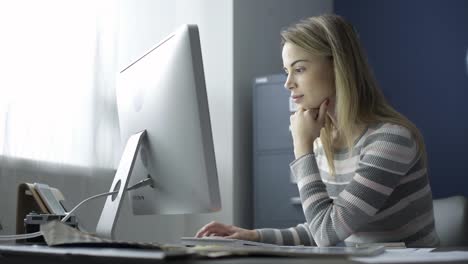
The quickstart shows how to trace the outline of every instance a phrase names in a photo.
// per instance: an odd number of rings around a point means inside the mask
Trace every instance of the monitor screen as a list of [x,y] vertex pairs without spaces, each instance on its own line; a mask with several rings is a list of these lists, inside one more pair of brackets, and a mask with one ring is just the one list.
[[[123,186],[129,186],[148,177],[153,178],[153,187],[147,186],[128,192],[133,213],[137,215],[156,214],[178,214],[212,212],[220,210],[221,206],[211,127],[198,29],[196,25],[184,25],[170,35],[120,72],[116,91],[120,130],[122,141],[130,143],[129,138],[141,131],[146,131],[140,143],[128,177],[128,182],[123,181]],[[114,198],[109,196],[100,219],[110,216],[105,212],[107,203]],[[124,163],[125,150],[119,167]],[[110,191],[115,190],[116,178]]]

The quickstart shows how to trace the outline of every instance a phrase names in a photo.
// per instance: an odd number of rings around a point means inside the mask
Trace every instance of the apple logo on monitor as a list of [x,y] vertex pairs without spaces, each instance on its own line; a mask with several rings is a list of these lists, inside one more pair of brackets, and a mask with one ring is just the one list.
[[140,87],[142,86],[136,86],[136,89],[134,90],[133,99],[133,105],[134,109],[136,112],[140,112],[143,106],[144,100],[144,93],[142,88]]

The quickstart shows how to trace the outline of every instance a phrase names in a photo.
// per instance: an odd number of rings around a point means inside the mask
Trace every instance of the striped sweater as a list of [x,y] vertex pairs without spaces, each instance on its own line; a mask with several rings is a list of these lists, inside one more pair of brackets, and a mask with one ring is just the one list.
[[305,155],[297,159],[290,164],[292,176],[296,180],[300,195],[304,214],[307,222],[287,229],[257,229],[261,242],[286,245],[333,246],[344,241],[347,246],[359,243],[394,242],[405,242],[408,247],[432,247],[438,245],[439,239],[435,231],[432,198],[432,194],[426,169],[418,152],[418,145],[408,129],[398,125],[387,123],[371,125],[356,141],[351,156],[347,149],[336,150],[334,160],[336,176],[330,176],[326,157],[319,138],[314,143],[314,153]]

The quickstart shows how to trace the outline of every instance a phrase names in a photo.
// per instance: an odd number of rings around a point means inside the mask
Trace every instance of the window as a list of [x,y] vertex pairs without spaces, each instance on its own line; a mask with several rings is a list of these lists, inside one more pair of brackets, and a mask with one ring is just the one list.
[[[115,60],[112,56],[114,47],[113,24],[106,22],[114,21],[112,7],[105,13],[102,5],[112,5],[112,1],[63,1],[57,0],[35,1],[2,1],[0,5],[0,33],[3,37],[0,46],[0,155],[44,161],[87,166],[96,163],[97,155],[102,153],[98,150],[97,141],[103,139],[103,145],[113,146],[105,141],[113,137],[102,132],[115,133],[114,129],[115,113],[113,91]],[[114,149],[110,148],[107,155],[113,155]]]

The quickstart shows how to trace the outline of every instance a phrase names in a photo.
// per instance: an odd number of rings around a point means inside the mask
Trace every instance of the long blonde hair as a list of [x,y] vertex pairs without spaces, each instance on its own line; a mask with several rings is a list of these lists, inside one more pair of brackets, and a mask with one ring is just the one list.
[[332,135],[334,128],[338,135],[346,144],[351,154],[354,143],[353,134],[360,125],[366,125],[381,122],[387,122],[403,126],[409,130],[416,140],[423,163],[427,162],[424,140],[416,126],[391,106],[385,99],[377,84],[360,43],[357,35],[352,26],[341,17],[336,15],[324,15],[305,19],[281,32],[282,45],[288,42],[296,45],[313,54],[329,57],[333,62],[336,91],[336,105],[337,127],[334,127],[330,117],[326,116],[325,125],[321,132],[320,136],[331,174],[335,175],[333,140]]

